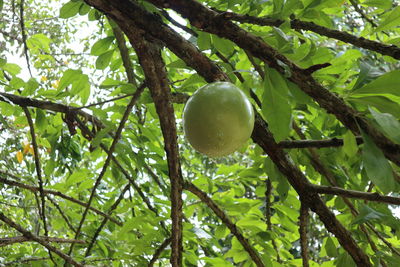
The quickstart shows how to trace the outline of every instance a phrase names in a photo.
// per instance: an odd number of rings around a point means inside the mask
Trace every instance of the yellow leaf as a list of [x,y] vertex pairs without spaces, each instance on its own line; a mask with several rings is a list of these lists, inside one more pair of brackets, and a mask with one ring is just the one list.
[[23,153],[20,151],[18,151],[16,155],[18,161],[21,165],[23,158]]
[[47,77],[43,76],[41,76],[41,81],[43,82],[47,81]]
[[23,147],[23,154],[27,154],[30,150],[31,147],[30,142],[29,144],[28,142],[24,144]]
[[59,85],[60,81],[58,80],[56,80],[56,81],[52,83],[52,87],[57,89]]

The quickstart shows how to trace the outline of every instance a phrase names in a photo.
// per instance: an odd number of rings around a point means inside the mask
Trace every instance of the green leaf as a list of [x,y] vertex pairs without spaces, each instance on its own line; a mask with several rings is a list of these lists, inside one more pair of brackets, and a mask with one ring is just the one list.
[[0,0],[0,13],[2,11],[4,3],[3,0]]
[[357,94],[391,94],[395,95],[400,96],[400,91],[399,87],[400,81],[400,70],[396,70],[385,74],[381,76],[369,83],[365,85],[359,89],[354,90],[352,93]]
[[25,90],[22,93],[23,96],[28,96],[34,94],[35,90],[39,87],[39,83],[33,78],[30,78],[26,84],[25,86]]
[[85,74],[78,74],[80,75],[76,75],[76,79],[72,82],[71,94],[74,95],[80,93],[80,91],[90,86],[89,81],[89,77]]
[[299,0],[287,0],[283,6],[282,13],[281,11],[280,17],[282,18],[286,18],[290,16],[292,14],[294,14],[295,10],[300,9],[301,9],[304,7],[302,2]]
[[98,56],[108,51],[111,45],[115,38],[113,36],[109,36],[105,38],[99,40],[94,43],[91,49],[91,55]]
[[356,155],[358,151],[358,147],[355,136],[353,134],[351,131],[347,131],[343,138],[344,143],[343,148],[344,153],[350,158],[351,158]]
[[203,32],[199,32],[199,34],[197,38],[197,44],[200,50],[204,51],[205,50],[211,49],[211,35],[208,33]]
[[67,69],[64,73],[57,88],[59,92],[64,89],[78,79],[82,73],[82,71],[80,70]]
[[292,111],[290,105],[288,101],[288,86],[285,79],[275,69],[267,68],[265,72],[264,86],[264,90],[262,104],[262,112],[266,119],[269,127],[274,136],[277,141],[281,141],[285,139],[290,134],[291,116]]
[[217,50],[227,56],[229,56],[233,53],[234,49],[234,44],[229,40],[222,38],[219,37],[215,35],[213,35],[212,38],[212,43],[216,50]]
[[40,109],[36,109],[36,117],[35,124],[38,129],[42,131],[44,131],[45,130],[47,126],[47,122],[46,115],[44,111]]
[[354,219],[352,223],[355,224],[362,224],[362,223],[375,221],[376,222],[380,222],[384,220],[388,217],[386,214],[381,213],[366,205],[362,205],[359,211],[359,215]]
[[386,113],[382,113],[378,112],[371,108],[369,108],[370,111],[375,120],[382,128],[387,135],[396,142],[400,144],[400,122],[393,115]]
[[349,102],[362,104],[366,106],[371,106],[375,107],[381,112],[385,113],[389,113],[397,117],[400,117],[400,107],[399,103],[397,103],[384,96],[377,96],[357,97],[353,96],[347,100],[349,100]]
[[290,189],[290,186],[287,180],[283,175],[276,167],[275,165],[270,158],[266,158],[264,164],[265,169],[268,176],[271,180],[272,181],[274,181],[278,183],[278,185],[276,189],[280,197],[281,201],[283,201],[287,198],[289,189]]
[[395,188],[395,183],[391,167],[388,161],[385,157],[383,153],[373,142],[369,136],[362,132],[362,134],[364,141],[364,145],[362,158],[364,167],[370,180],[385,194],[390,192]]
[[102,70],[103,70],[109,65],[114,52],[114,50],[110,50],[102,54],[97,58],[96,63],[96,68]]
[[6,63],[3,67],[2,66],[3,70],[9,73],[14,76],[20,73],[21,71],[21,67],[19,65],[12,63]]
[[335,266],[346,267],[354,267],[357,265],[354,262],[354,261],[350,255],[345,251],[341,254],[340,254],[336,262]]
[[248,216],[250,217],[245,217],[240,220],[236,223],[238,226],[251,231],[252,233],[256,233],[265,231],[267,228],[267,227],[266,223],[262,221],[259,217],[255,216]]
[[78,14],[79,11],[82,4],[82,2],[78,1],[70,1],[63,5],[60,10],[59,17],[64,19],[72,17]]
[[362,3],[362,5],[370,6],[371,7],[377,7],[383,9],[388,9],[392,7],[392,0],[367,0]]
[[366,84],[370,83],[372,80],[376,79],[377,76],[383,74],[380,72],[375,68],[369,64],[365,62],[361,61],[359,64],[360,72],[356,81],[356,82],[353,87],[352,90],[356,90],[360,88]]
[[387,14],[385,14],[385,19],[379,23],[379,25],[376,29],[375,31],[383,31],[396,27],[400,25],[400,6],[397,6],[391,11]]
[[80,15],[84,15],[88,13],[91,9],[92,8],[88,5],[84,3],[83,2],[79,9],[79,13]]
[[41,49],[46,52],[50,52],[50,47],[51,39],[49,39],[46,35],[39,33],[41,34],[36,34],[31,36],[27,41],[27,44],[28,48],[37,48]]
[[326,252],[329,257],[337,257],[338,251],[337,253],[337,248],[332,238],[330,237],[328,237],[326,242],[325,244],[325,248]]

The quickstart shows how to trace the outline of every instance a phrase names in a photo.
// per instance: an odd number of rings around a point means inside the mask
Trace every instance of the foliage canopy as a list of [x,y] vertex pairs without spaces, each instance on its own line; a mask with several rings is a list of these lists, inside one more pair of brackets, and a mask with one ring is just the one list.
[[[400,145],[400,6],[398,1],[384,0],[201,0],[72,0],[68,1],[0,0],[0,225],[0,263],[9,266],[60,266],[64,264],[102,266],[322,266],[397,266],[400,262],[400,222],[394,213],[396,205],[400,205],[399,187]],[[181,119],[185,101],[197,88],[214,81],[232,81],[251,99],[256,115],[256,124],[250,141],[237,152],[227,157],[212,159],[198,153],[185,141]]]

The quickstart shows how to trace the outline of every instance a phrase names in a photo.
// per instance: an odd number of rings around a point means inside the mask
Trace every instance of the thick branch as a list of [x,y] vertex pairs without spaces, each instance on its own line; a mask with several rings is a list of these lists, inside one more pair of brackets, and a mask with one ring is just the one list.
[[59,112],[67,114],[74,112],[85,119],[86,121],[90,121],[98,126],[104,127],[103,123],[95,117],[81,110],[77,110],[76,108],[61,104],[52,102],[50,101],[38,100],[26,97],[19,96],[7,93],[0,92],[0,101],[11,103],[18,105],[22,107],[34,107],[50,111]]
[[88,5],[92,6],[113,18],[129,37],[129,27],[134,24],[140,28],[145,29],[146,33],[150,34],[166,44],[170,50],[184,60],[186,64],[194,69],[209,82],[220,80],[226,80],[227,76],[223,73],[219,67],[214,64],[206,57],[191,43],[165,24],[164,24],[159,16],[148,12],[132,1],[118,0],[114,1],[98,0],[84,0]]
[[[192,25],[204,31],[215,34],[223,38],[229,39],[241,48],[248,51],[254,56],[259,58],[271,67],[275,69],[282,74],[286,76],[286,70],[277,62],[279,61],[286,65],[290,70],[290,75],[289,80],[298,85],[300,89],[311,97],[323,108],[332,114],[356,135],[359,134],[360,128],[372,138],[375,143],[384,153],[386,157],[395,163],[400,166],[400,145],[394,143],[355,110],[346,104],[343,99],[337,96],[318,83],[313,77],[263,41],[262,39],[242,29],[230,21],[225,19],[223,15],[211,10],[194,0],[147,0],[161,8],[170,8],[174,10],[190,21]],[[121,0],[115,1],[120,2]]]
[[243,235],[237,227],[228,217],[225,213],[206,193],[202,191],[197,187],[193,184],[189,182],[185,182],[184,188],[200,198],[202,202],[206,204],[209,208],[213,210],[214,212],[221,220],[238,240],[242,245],[243,247],[248,253],[254,262],[258,267],[262,267],[265,266],[255,249],[251,246],[249,242]]
[[52,252],[53,252],[62,258],[67,262],[75,266],[84,267],[80,263],[76,261],[71,257],[65,254],[56,248],[50,245],[49,242],[32,233],[28,231],[18,224],[13,221],[7,217],[4,213],[0,212],[0,220],[2,221],[22,234],[26,238],[30,240],[34,241],[42,245]]
[[[119,21],[121,27],[129,38],[131,33],[130,30],[132,24],[138,23],[149,33],[164,41],[167,46],[190,66],[196,69],[208,81],[214,81],[217,76],[220,80],[227,76],[222,73],[215,73],[221,71],[217,68],[209,66],[215,66],[211,61],[196,49],[192,45],[170,29],[165,27],[157,18],[147,13],[131,2],[116,0],[111,3],[101,0],[86,0],[89,4],[112,16],[115,21]],[[284,172],[301,196],[310,197],[309,201],[313,203],[311,207],[314,211],[318,213],[328,229],[333,232],[337,236],[341,243],[352,256],[356,262],[363,266],[370,266],[369,259],[360,249],[352,238],[349,232],[337,221],[335,217],[326,207],[318,195],[307,193],[306,186],[304,182],[305,178],[301,172],[290,163],[288,169],[287,166],[281,166],[281,171],[286,169]],[[229,34],[236,35],[236,31],[240,31],[238,38],[232,38],[238,43],[242,42],[250,48],[253,55],[261,58],[274,67],[281,71],[283,71],[274,59],[276,57],[285,63],[290,63],[283,57],[269,47],[260,42],[256,37],[250,35],[239,28],[232,24],[228,30]],[[196,19],[190,18],[194,26],[202,28],[215,18],[206,12],[200,4],[194,1],[178,1],[172,1],[180,8],[178,12],[183,10],[185,16],[195,15]],[[262,139],[271,134],[266,129],[262,121],[258,120],[256,123],[256,128],[261,129],[260,134],[254,138],[259,144],[265,143]],[[298,82],[306,87],[311,93],[315,89],[312,82],[307,79],[313,79],[306,75],[298,74]],[[336,109],[338,107],[331,101],[330,97],[336,97],[324,89],[322,96],[325,96],[328,92],[328,99],[322,98],[326,104],[330,105]],[[273,157],[276,164],[287,161],[286,155],[279,153],[281,155]],[[262,145],[263,149],[272,157],[274,152],[278,149],[277,145],[272,149],[267,149],[268,146]],[[219,20],[218,27],[214,24],[214,31],[217,28],[226,24]],[[213,69],[214,73],[211,74],[204,69],[208,70]],[[197,54],[194,56],[188,56],[188,52]],[[355,121],[353,124],[355,130],[358,131]],[[295,180],[301,178],[300,182]],[[292,63],[289,67],[293,67]],[[220,29],[223,31],[227,29]],[[266,53],[273,51],[273,53]]]
[[[390,45],[356,36],[346,32],[327,28],[316,24],[312,22],[297,20],[299,19],[290,20],[290,25],[292,29],[301,30],[305,30],[314,32],[327,37],[342,41],[343,42],[352,44],[355,46],[376,52],[385,55],[390,56],[396,59],[400,59],[400,48],[394,45]],[[285,21],[277,19],[273,19],[266,17],[256,17],[248,15],[237,14],[232,12],[223,12],[222,14],[225,18],[243,23],[248,23],[265,26],[279,27]]]
[[298,193],[302,202],[318,215],[320,219],[324,224],[328,231],[332,232],[336,237],[340,243],[352,257],[355,262],[358,266],[371,266],[368,256],[363,252],[352,237],[350,232],[337,220],[335,216],[326,206],[319,196],[310,189],[310,185],[311,185],[300,169],[295,166],[288,156],[276,143],[266,125],[258,115],[255,119],[259,122],[255,124],[255,128],[252,135],[253,140],[262,147],[279,169],[287,178],[290,183]]
[[[327,168],[325,166],[314,148],[307,148],[310,153],[310,158],[311,164],[317,172],[319,172],[322,176],[326,178],[329,183],[333,186],[337,186],[336,178],[332,172]],[[377,252],[378,250],[375,244],[371,238],[369,233],[365,226],[361,224],[360,227],[361,230],[365,235],[373,250]],[[374,228],[371,224],[367,223],[367,226],[386,244],[387,244],[390,249],[395,253],[397,252],[389,242],[378,232]],[[355,218],[359,214],[352,202],[347,198],[343,196],[343,201],[349,208],[351,213]],[[293,121],[293,128],[301,139],[305,140],[306,137],[297,124]],[[381,258],[381,264],[385,267],[385,263]]]
[[[120,25],[127,35],[138,56],[139,60],[144,72],[146,78],[146,82],[149,88],[156,107],[164,140],[165,147],[171,184],[171,208],[172,230],[171,238],[172,248],[171,256],[170,260],[173,267],[182,266],[182,216],[182,192],[183,182],[180,164],[177,140],[177,135],[174,111],[170,98],[170,90],[163,60],[161,56],[161,50],[157,45],[145,39],[145,35],[143,31],[133,27],[125,28],[124,25]],[[119,23],[119,19],[115,19]]]

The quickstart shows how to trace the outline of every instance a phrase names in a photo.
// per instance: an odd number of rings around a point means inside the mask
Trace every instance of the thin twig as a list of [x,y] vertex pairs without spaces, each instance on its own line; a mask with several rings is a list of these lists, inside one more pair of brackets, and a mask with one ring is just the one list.
[[32,261],[42,261],[50,259],[47,257],[33,257],[31,258],[24,258],[22,259],[9,262],[3,263],[4,266],[14,265],[16,266],[20,266],[21,264],[28,263]]
[[[84,207],[88,207],[88,204],[79,200],[66,195],[58,191],[45,189],[43,191],[45,195],[55,195],[80,205]],[[39,191],[39,188],[34,186],[27,185],[22,183],[10,180],[0,177],[0,183],[6,184],[8,185],[26,189],[34,193]],[[120,226],[122,226],[122,223],[114,218],[113,218],[109,216],[103,212],[95,208],[91,207],[89,207],[89,209],[98,214],[104,217],[108,217],[109,220],[115,223]]]
[[[150,210],[158,217],[159,217],[158,212],[155,207],[151,204],[150,200],[146,197],[144,193],[138,185],[132,178],[130,174],[113,155],[112,159],[113,161],[126,178],[131,184],[132,186],[142,199]],[[87,127],[82,121],[77,118],[76,119],[81,130],[81,131],[85,133],[88,137],[92,138],[96,137],[94,135]],[[107,153],[109,152],[108,148],[102,143],[100,143],[100,147]],[[161,221],[160,224],[163,229],[168,233],[168,231],[163,221]],[[112,133],[108,133],[112,136],[114,136],[114,134]]]
[[320,194],[329,194],[342,196],[352,198],[364,199],[365,200],[383,203],[394,205],[400,205],[400,198],[398,197],[380,195],[380,194],[375,192],[375,193],[356,191],[355,190],[345,189],[337,187],[327,186],[315,185],[311,185],[310,188],[311,189],[316,192]]
[[[87,248],[86,247],[85,257],[88,257],[90,254],[95,242],[106,223],[107,223],[108,220],[105,216],[102,221],[100,225],[96,230]],[[121,192],[117,200],[112,205],[107,213],[110,217],[111,216],[113,211],[116,209],[119,204],[124,198],[125,193],[129,190],[130,186],[130,184],[128,183]]]
[[52,252],[53,252],[62,258],[67,262],[75,266],[84,267],[80,263],[76,261],[71,257],[62,252],[56,248],[49,244],[49,242],[32,233],[13,221],[5,215],[0,210],[0,220],[2,221],[19,232],[25,237],[30,240],[34,241],[42,245]]
[[163,243],[157,248],[150,261],[148,265],[148,267],[153,267],[155,262],[156,262],[159,257],[164,250],[171,242],[171,237],[166,239],[165,239]]
[[[272,231],[272,226],[271,219],[272,215],[271,212],[271,208],[272,184],[270,179],[268,178],[266,181],[265,201],[265,216],[266,220],[267,228],[268,231]],[[274,239],[273,238],[272,243],[273,247],[276,252],[276,259],[278,263],[281,263],[280,255],[279,254],[279,250],[277,245]]]
[[357,13],[359,13],[361,17],[365,19],[368,22],[374,27],[378,27],[378,25],[364,13],[365,12],[361,9],[360,8],[357,3],[353,0],[349,0],[352,5]]
[[[333,186],[338,186],[334,174],[327,168],[325,166],[319,157],[319,156],[314,148],[307,148],[310,153],[310,158],[311,164],[317,172],[319,172],[322,176],[326,178],[329,183]],[[377,252],[378,250],[375,244],[371,238],[369,233],[365,226],[361,224],[360,227],[361,230],[365,235],[370,245],[374,252]],[[342,197],[344,202],[349,208],[351,213],[355,218],[359,214],[352,202],[346,197]],[[387,244],[390,249],[395,252],[396,251],[391,244],[384,239],[373,227],[371,224],[367,223],[368,228],[369,228],[386,244]],[[297,124],[294,121],[292,125],[295,131],[301,139],[305,140],[306,137]],[[382,258],[380,261],[383,267],[387,265]]]
[[208,195],[193,184],[187,181],[184,184],[184,188],[192,193],[201,199],[203,203],[205,203],[221,220],[238,240],[254,262],[258,267],[263,267],[265,266],[257,252],[250,244],[249,242],[243,235],[237,227],[228,217],[225,213]]
[[[278,145],[282,148],[286,149],[301,148],[319,148],[334,147],[338,147],[343,146],[344,142],[343,143],[343,139],[335,138],[330,138],[332,139],[318,140],[287,140],[279,142]],[[362,137],[358,136],[357,135],[356,140],[357,144],[359,145],[363,143],[363,141]]]
[[[45,199],[45,195],[43,191],[43,181],[41,172],[41,168],[39,151],[36,138],[35,130],[33,122],[32,117],[28,108],[27,107],[23,107],[24,112],[26,116],[30,128],[31,140],[32,138],[32,143],[34,154],[35,167],[38,180],[40,198],[41,200],[41,206],[39,212],[41,216],[43,223],[45,235],[46,237],[50,234],[48,234],[48,229],[46,216]],[[55,263],[50,251],[49,252],[48,250],[50,259]]]
[[48,196],[46,196],[49,200],[56,208],[59,212],[62,217],[67,224],[70,229],[75,233],[76,233],[76,230],[72,225],[67,216],[66,216],[64,212],[55,200]]
[[[18,236],[16,237],[10,237],[0,238],[0,247],[11,245],[17,243],[30,242],[35,241],[23,236]],[[86,241],[82,240],[68,239],[54,237],[40,236],[38,237],[48,242],[61,243],[69,243],[86,244]]]
[[113,33],[116,39],[117,43],[125,70],[125,72],[127,75],[128,82],[135,86],[137,89],[138,85],[137,82],[134,76],[135,76],[132,60],[130,58],[129,51],[126,45],[124,34],[119,27],[114,24],[115,26],[112,27]]
[[29,58],[28,53],[28,48],[26,40],[27,40],[27,36],[25,27],[24,18],[24,1],[26,0],[21,0],[20,3],[20,23],[22,38],[23,43],[24,47],[24,54],[26,59],[28,70],[29,72],[31,77],[33,77],[32,75]]
[[[95,192],[107,170],[112,158],[112,155],[121,136],[122,131],[135,103],[139,98],[144,89],[144,88],[140,87],[136,90],[136,94],[132,98],[126,109],[124,114],[121,120],[112,143],[109,149],[106,160],[100,173],[94,184],[88,201],[88,205],[85,209],[83,213],[75,235],[75,239],[78,238],[83,225],[90,206],[95,194]],[[74,244],[72,243],[69,250],[68,255],[72,255],[71,254],[73,250]]]

